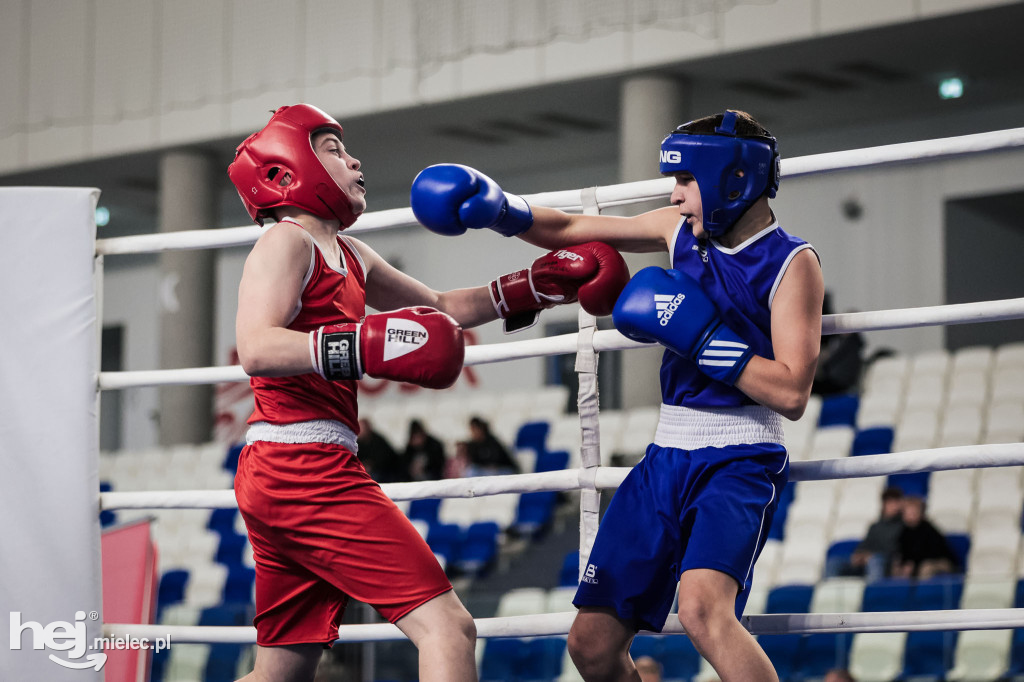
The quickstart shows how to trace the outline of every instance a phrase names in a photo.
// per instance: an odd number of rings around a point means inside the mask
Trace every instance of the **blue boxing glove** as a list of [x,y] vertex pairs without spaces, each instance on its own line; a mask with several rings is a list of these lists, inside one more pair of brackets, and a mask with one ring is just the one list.
[[713,379],[730,385],[734,384],[754,354],[750,346],[722,321],[714,304],[691,277],[677,270],[667,270],[654,266],[644,268],[634,275],[619,297],[613,311],[614,326],[625,336],[636,341],[660,343],[670,350],[696,363],[698,368]]
[[418,221],[433,232],[449,236],[460,235],[468,229],[490,228],[506,236],[515,236],[529,229],[533,223],[532,211],[526,201],[519,196],[505,193],[491,178],[470,167],[456,164],[437,164],[422,170],[413,181],[411,189],[411,206]]

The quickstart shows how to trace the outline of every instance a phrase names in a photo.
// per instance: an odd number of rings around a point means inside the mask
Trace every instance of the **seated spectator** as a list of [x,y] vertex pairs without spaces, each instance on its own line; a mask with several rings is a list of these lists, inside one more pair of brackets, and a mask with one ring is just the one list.
[[360,417],[359,422],[360,430],[357,437],[358,451],[358,456],[371,477],[379,483],[397,482],[408,479],[407,473],[404,469],[402,459],[385,437],[375,430],[369,419]]
[[903,519],[904,527],[900,535],[897,556],[893,566],[892,574],[901,577],[926,579],[939,575],[958,572],[958,558],[944,536],[925,516],[925,500],[917,496],[909,496],[904,500]]
[[640,656],[633,662],[640,677],[641,682],[661,682],[663,678],[663,670],[662,666],[657,660],[650,656]]
[[830,570],[830,575],[863,576],[870,581],[878,580],[887,576],[893,560],[899,548],[899,539],[903,529],[903,510],[904,496],[901,488],[889,487],[882,492],[882,507],[880,518],[870,525],[864,538],[857,546],[847,562],[841,565],[835,570]]
[[[863,363],[862,355],[864,344],[862,334],[856,333],[822,335],[819,358],[812,386],[812,394],[827,395],[847,392],[859,385]],[[831,294],[826,291],[823,303],[823,315],[832,314]]]
[[444,447],[440,441],[429,433],[419,419],[413,419],[409,425],[409,432],[407,444],[403,454],[404,466],[411,480],[415,481],[436,480],[443,478],[446,461]]
[[827,672],[824,678],[823,682],[855,682],[855,680],[848,670],[841,668],[835,668]]
[[488,422],[475,415],[470,421],[470,439],[467,444],[467,452],[469,463],[467,475],[471,476],[519,473],[519,467],[506,448],[494,435],[490,430]]

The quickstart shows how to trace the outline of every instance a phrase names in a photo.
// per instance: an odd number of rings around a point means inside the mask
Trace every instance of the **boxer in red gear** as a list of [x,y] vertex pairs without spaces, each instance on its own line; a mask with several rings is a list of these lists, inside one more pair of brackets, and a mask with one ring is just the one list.
[[[256,668],[245,680],[313,680],[323,647],[333,643],[349,597],[372,605],[418,647],[421,681],[476,680],[475,625],[421,535],[365,471],[357,456],[357,379],[364,374],[437,388],[452,385],[464,361],[461,330],[499,318],[489,285],[438,292],[392,267],[364,242],[339,234],[367,208],[361,163],[344,147],[342,127],[324,112],[306,104],[279,108],[265,128],[241,143],[228,173],[254,221],[274,220],[247,257],[240,284],[236,325],[238,353],[255,393],[255,407],[235,480],[236,497],[252,544],[256,566]],[[577,300],[607,315],[628,276],[623,262],[597,258],[595,248],[575,253],[567,270],[546,262],[558,254],[541,257],[533,274],[543,300],[512,309],[514,313]],[[368,315],[366,306],[382,312]]]

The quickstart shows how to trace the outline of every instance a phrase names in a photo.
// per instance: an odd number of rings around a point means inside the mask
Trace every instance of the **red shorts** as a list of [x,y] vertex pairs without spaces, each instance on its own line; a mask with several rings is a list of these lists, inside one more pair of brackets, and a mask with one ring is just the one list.
[[255,586],[257,642],[262,646],[334,642],[349,597],[373,606],[391,623],[452,587],[429,547],[406,517],[369,476],[356,456],[342,446],[322,443],[286,444],[257,441],[242,450],[234,485],[237,500],[253,548],[256,567]]

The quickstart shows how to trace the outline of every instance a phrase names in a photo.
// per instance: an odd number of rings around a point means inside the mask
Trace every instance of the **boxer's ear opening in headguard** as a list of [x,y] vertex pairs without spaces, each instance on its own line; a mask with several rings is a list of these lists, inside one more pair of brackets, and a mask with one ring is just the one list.
[[725,233],[762,194],[774,199],[778,188],[780,160],[776,139],[750,116],[742,112],[729,110],[724,113],[695,120],[680,126],[662,141],[659,171],[665,176],[687,171],[696,179],[703,209],[702,226],[709,235],[716,236]]
[[306,103],[278,108],[265,127],[250,136],[237,147],[234,161],[228,166],[228,174],[252,219],[261,226],[267,218],[274,218],[273,209],[282,206],[297,206],[325,220],[339,219],[342,228],[350,226],[358,216],[352,212],[348,198],[325,168],[315,153],[312,143],[313,136],[321,132],[331,132],[343,140],[343,129],[337,121],[318,108]]

